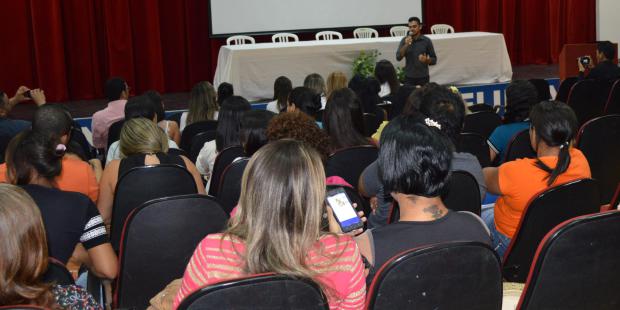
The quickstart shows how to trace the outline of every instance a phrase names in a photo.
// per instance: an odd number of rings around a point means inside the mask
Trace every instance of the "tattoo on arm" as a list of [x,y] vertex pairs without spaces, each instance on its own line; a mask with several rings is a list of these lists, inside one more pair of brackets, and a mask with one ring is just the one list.
[[433,219],[438,219],[442,217],[443,216],[443,212],[439,207],[435,205],[431,205],[423,209],[424,212],[429,213],[430,213]]

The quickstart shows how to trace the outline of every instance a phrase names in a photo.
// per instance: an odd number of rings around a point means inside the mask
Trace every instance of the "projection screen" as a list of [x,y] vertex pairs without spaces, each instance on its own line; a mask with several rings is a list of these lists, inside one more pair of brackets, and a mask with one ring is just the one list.
[[210,18],[211,24],[210,35],[214,37],[222,37],[237,34],[266,34],[280,32],[300,32],[324,29],[351,28],[366,26],[375,26],[404,25],[410,16],[419,16],[422,20],[423,0],[210,0]]

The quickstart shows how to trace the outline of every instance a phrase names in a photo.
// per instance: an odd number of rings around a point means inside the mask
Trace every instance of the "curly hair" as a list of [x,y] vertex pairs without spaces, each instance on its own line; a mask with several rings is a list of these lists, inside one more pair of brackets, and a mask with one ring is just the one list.
[[315,121],[309,116],[304,113],[298,112],[289,112],[285,113],[282,113],[274,117],[270,122],[267,128],[267,136],[270,142],[288,138],[300,141],[315,148],[319,153],[324,161],[329,154],[329,138],[325,132],[319,128]]

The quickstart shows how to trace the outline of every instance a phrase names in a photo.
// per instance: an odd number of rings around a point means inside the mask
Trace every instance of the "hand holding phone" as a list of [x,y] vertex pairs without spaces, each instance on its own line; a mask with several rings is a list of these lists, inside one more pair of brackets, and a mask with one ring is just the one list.
[[346,233],[363,227],[363,222],[357,214],[357,212],[343,188],[338,188],[328,191],[326,199],[327,203],[331,209],[335,219],[343,232]]

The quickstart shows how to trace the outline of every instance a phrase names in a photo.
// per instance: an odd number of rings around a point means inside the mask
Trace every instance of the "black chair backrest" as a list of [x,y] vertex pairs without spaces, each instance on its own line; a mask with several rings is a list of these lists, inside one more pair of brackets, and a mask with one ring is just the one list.
[[601,204],[605,204],[609,203],[616,187],[620,180],[620,114],[599,117],[589,121],[582,126],[578,134],[577,143],[577,147],[583,152],[587,159],[590,166],[592,177],[597,180],[600,188],[601,198]]
[[478,183],[473,175],[465,171],[453,171],[446,188],[446,192],[441,196],[445,206],[454,211],[468,211],[480,216],[481,210],[481,198]]
[[526,129],[519,132],[513,136],[507,147],[504,157],[503,162],[507,162],[512,161],[516,159],[523,158],[536,158],[537,155],[535,151],[532,149],[530,140],[529,129]]
[[566,103],[574,110],[580,125],[596,117],[603,115],[606,103],[612,86],[611,81],[605,80],[594,80],[588,79],[577,82],[572,88]]
[[551,95],[549,86],[548,82],[544,79],[529,79],[529,82],[533,84],[537,91],[538,97],[538,102],[542,101],[546,101],[551,99]]
[[197,188],[193,176],[184,168],[178,165],[164,164],[153,166],[134,167],[120,177],[117,183],[115,193],[112,213],[111,232],[110,236],[112,245],[116,251],[119,248],[123,225],[129,213],[149,200],[171,196],[197,193]]
[[547,233],[557,225],[568,219],[578,216],[600,212],[598,187],[594,179],[581,179],[550,188],[533,197],[528,204],[521,219],[518,227],[504,256],[503,265],[503,274],[508,281],[521,283],[525,282],[538,245]]
[[126,221],[123,230],[122,242],[119,256],[120,268],[119,276],[116,283],[115,302],[115,308],[125,308],[146,309],[149,304],[149,300],[171,281],[182,277],[190,258],[199,243],[206,235],[222,231],[225,227],[228,216],[214,199],[205,195],[192,194],[168,197],[149,201],[131,212]]
[[378,156],[378,151],[377,147],[370,145],[359,146],[351,147],[339,150],[331,154],[327,160],[325,166],[326,176],[340,176],[351,185],[355,188],[357,188],[360,175],[366,167],[376,160]]
[[364,133],[366,137],[370,137],[371,136],[375,133],[379,126],[379,124],[377,124],[377,115],[373,113],[364,113],[363,115],[364,127]]
[[213,170],[211,174],[209,191],[209,195],[216,197],[218,197],[219,193],[219,188],[221,176],[226,167],[232,163],[236,158],[241,157],[245,157],[245,152],[241,146],[233,146],[224,149],[218,153],[214,162]]
[[615,81],[609,94],[605,108],[604,114],[620,114],[620,79]]
[[502,278],[499,258],[489,246],[478,242],[452,242],[425,246],[406,251],[395,256],[382,266],[376,274],[368,291],[367,300],[368,309],[492,309],[496,310],[501,309],[502,299]]
[[482,111],[466,115],[464,121],[464,127],[462,132],[470,132],[477,133],[481,135],[487,139],[491,134],[495,128],[501,125],[501,119],[499,115],[491,111]]
[[610,202],[610,205],[611,209],[620,209],[620,184],[619,182],[614,195]]
[[109,128],[108,130],[108,134],[107,147],[109,148],[111,144],[112,144],[116,141],[120,140],[120,134],[125,121],[124,119],[118,121],[113,123]]
[[217,199],[220,203],[225,212],[230,213],[237,204],[239,200],[241,191],[241,181],[245,168],[249,162],[249,158],[244,158],[233,162],[225,168],[220,179],[219,190]]
[[461,133],[459,137],[459,142],[457,147],[457,151],[460,152],[470,153],[476,157],[483,168],[491,165],[490,159],[489,148],[487,143],[486,138],[479,134],[475,133]]
[[180,304],[178,310],[219,309],[314,309],[319,310],[330,309],[325,296],[314,282],[307,280],[295,279],[282,275],[259,275],[250,277],[232,280],[205,287],[186,297]]
[[618,261],[620,254],[620,211],[612,211],[599,214],[585,216],[576,218],[559,225],[546,236],[544,241],[539,245],[534,262],[519,304],[519,309],[620,309],[620,282],[617,277],[620,273],[620,265]]
[[490,105],[483,103],[479,103],[481,104],[475,104],[468,106],[469,111],[470,111],[473,113],[483,111],[494,111],[494,107]]
[[199,133],[192,138],[191,142],[191,146],[189,152],[189,159],[195,163],[200,152],[205,143],[209,141],[215,140],[217,133],[216,129],[203,132]]
[[558,91],[556,95],[555,100],[560,101],[566,103],[568,99],[569,95],[570,92],[574,84],[578,82],[580,80],[576,77],[569,77],[561,82]]
[[182,132],[181,137],[181,141],[180,148],[188,152],[190,151],[192,140],[194,136],[202,132],[213,130],[217,130],[217,121],[208,120],[206,121],[202,121],[190,124],[191,125],[186,126]]
[[370,214],[371,210],[370,206],[369,201],[361,196],[358,191],[351,187],[343,185],[327,185],[326,190],[328,191],[339,188],[342,188],[350,199],[352,203],[357,203],[357,211],[363,211],[367,218]]
[[69,271],[63,263],[49,256],[48,263],[48,267],[47,271],[43,274],[43,282],[50,283],[54,283],[58,285],[71,285],[75,284],[73,277]]

